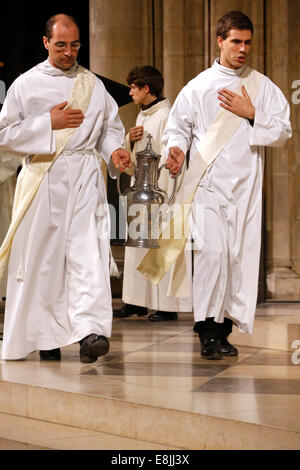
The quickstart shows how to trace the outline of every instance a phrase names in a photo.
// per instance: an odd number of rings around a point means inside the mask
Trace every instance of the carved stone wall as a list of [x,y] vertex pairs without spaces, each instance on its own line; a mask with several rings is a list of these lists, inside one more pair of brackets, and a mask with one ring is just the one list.
[[300,77],[298,45],[293,42],[299,38],[300,29],[299,18],[299,2],[284,0],[267,0],[266,5],[266,42],[265,46],[266,64],[266,73],[281,89],[290,102],[292,124],[294,135],[284,148],[267,148],[266,153],[266,169],[265,173],[266,189],[266,217],[265,221],[266,239],[267,293],[268,298],[300,300],[299,257],[299,228],[299,203],[300,187],[296,184],[300,177],[299,156],[299,129],[299,107],[294,104],[292,98],[292,82]]

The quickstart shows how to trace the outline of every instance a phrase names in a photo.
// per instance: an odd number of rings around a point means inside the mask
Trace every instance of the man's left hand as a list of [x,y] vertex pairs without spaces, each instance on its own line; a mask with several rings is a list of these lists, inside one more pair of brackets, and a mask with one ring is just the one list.
[[220,106],[238,116],[244,118],[251,119],[253,120],[255,116],[255,108],[252,104],[250,97],[247,92],[244,86],[242,86],[242,92],[243,96],[238,95],[238,94],[226,89],[219,90],[218,98],[221,102]]
[[129,167],[129,168],[133,166],[131,161],[129,152],[123,148],[118,148],[112,153],[111,158],[114,165],[116,169],[117,169],[122,173],[125,169]]

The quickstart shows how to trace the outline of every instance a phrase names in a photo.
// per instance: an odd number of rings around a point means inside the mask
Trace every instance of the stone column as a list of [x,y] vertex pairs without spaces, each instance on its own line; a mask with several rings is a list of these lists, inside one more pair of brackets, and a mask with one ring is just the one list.
[[153,49],[153,66],[163,73],[163,0],[153,0],[153,45],[152,43]]
[[[284,147],[276,148],[267,148],[266,153],[266,233],[267,297],[274,299],[292,299],[299,296],[300,288],[298,275],[293,270],[292,235],[292,216],[294,204],[294,191],[292,182],[293,162],[294,155],[291,151],[295,144],[290,140]],[[291,14],[291,3],[287,0],[267,0],[266,5],[266,73],[280,88],[288,99],[290,95],[290,85],[289,70],[296,58],[289,54],[289,48],[291,29],[289,18]]]
[[187,82],[194,77],[204,69],[204,10],[205,0],[163,0],[163,67],[165,82],[165,94],[169,99],[173,103],[178,93]]
[[163,73],[165,81],[164,92],[172,104],[173,103],[179,91],[182,87],[184,83],[184,2],[181,0],[164,0],[163,5]]
[[205,8],[206,0],[185,0],[185,24],[184,29],[185,37],[184,53],[185,53],[184,76],[185,84],[205,69],[205,47],[206,43],[205,30]]
[[[292,220],[291,247],[292,253],[292,267],[299,277],[300,273],[300,53],[299,49],[300,39],[300,1],[289,1],[289,41],[288,45],[289,51],[289,58],[293,58],[289,62],[289,93],[291,109],[291,117],[293,132],[293,136],[289,148],[290,156],[291,186],[292,204],[291,212]],[[300,292],[295,292],[299,300]]]
[[[126,84],[126,78],[128,71],[136,65],[137,51],[137,41],[138,37],[137,33],[138,17],[138,0],[128,0],[124,1],[116,0],[90,0],[90,68],[94,72],[116,81]],[[124,109],[120,108],[120,115],[125,127],[132,125],[136,117],[136,108],[134,104],[129,104]]]
[[[113,80],[126,84],[126,78],[129,70],[138,65],[149,64],[153,64],[153,24],[152,17],[153,13],[152,0],[90,0],[90,62],[91,70]],[[127,130],[134,124],[137,113],[137,108],[134,104],[130,104],[120,108],[120,116]]]

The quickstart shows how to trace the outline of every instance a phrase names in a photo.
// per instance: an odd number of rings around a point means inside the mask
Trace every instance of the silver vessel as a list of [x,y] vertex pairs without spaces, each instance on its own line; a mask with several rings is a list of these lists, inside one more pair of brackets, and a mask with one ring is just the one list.
[[122,195],[120,188],[120,175],[118,175],[117,184],[119,195],[123,197],[128,226],[126,246],[138,248],[159,248],[158,240],[160,229],[160,223],[167,205],[169,205],[173,198],[176,190],[176,178],[174,178],[174,185],[172,194],[169,198],[166,192],[158,187],[158,181],[161,171],[167,164],[164,164],[159,167],[159,161],[161,157],[153,151],[151,143],[152,136],[148,134],[148,142],[146,148],[142,151],[136,153],[136,164],[134,164],[135,183],[130,187],[125,190]]

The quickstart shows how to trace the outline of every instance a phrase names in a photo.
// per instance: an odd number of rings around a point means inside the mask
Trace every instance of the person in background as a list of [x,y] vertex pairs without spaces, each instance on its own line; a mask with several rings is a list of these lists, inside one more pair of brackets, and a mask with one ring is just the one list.
[[[135,163],[135,153],[145,149],[148,141],[147,137],[149,133],[152,137],[151,144],[154,152],[162,156],[160,166],[165,160],[165,154],[162,142],[162,136],[170,111],[170,104],[168,99],[162,96],[164,82],[162,74],[155,68],[149,65],[137,67],[130,71],[127,78],[127,83],[131,86],[130,94],[135,104],[141,107],[137,117],[135,126],[130,129],[125,140],[125,146],[131,153],[131,159]],[[148,309],[157,311],[149,315],[148,320],[153,321],[168,321],[177,320],[179,312],[192,312],[191,296],[179,298],[167,296],[168,287],[170,280],[170,272],[165,276],[158,285],[154,286],[136,269],[140,261],[144,256],[147,249],[141,248],[125,247],[125,253],[123,286],[122,299],[125,303],[122,308],[114,311],[114,318],[125,318],[133,315],[144,316],[148,314]],[[170,194],[172,190],[173,183],[168,171],[162,170],[159,180],[159,186]],[[185,258],[188,271],[191,274],[191,252],[186,251]],[[135,177],[132,177],[132,185]]]

